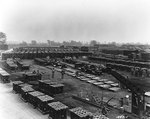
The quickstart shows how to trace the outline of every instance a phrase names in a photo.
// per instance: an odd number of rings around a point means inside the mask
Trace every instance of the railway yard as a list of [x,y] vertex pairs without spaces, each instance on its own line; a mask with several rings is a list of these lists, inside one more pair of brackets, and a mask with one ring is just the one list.
[[[149,106],[150,100],[150,95],[149,93],[150,89],[149,72],[150,64],[144,62],[132,61],[117,60],[93,56],[91,52],[68,50],[57,49],[51,48],[45,48],[24,48],[16,49],[10,53],[6,53],[2,55],[0,74],[1,79],[0,88],[0,118],[3,119],[72,119],[131,119],[145,118],[148,119],[150,110]],[[82,57],[86,55],[86,58]]]

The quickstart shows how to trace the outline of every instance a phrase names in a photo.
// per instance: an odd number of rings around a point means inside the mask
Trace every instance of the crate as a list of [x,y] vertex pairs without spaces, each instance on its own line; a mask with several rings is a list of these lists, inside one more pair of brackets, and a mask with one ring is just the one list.
[[27,102],[28,102],[36,108],[38,104],[38,98],[36,97],[46,95],[44,93],[37,91],[33,91],[35,92],[29,92],[27,95],[28,99],[27,97]]
[[36,91],[31,87],[25,86],[27,87],[22,87],[21,90],[21,95],[22,99],[26,102],[28,99],[28,93],[31,92]]
[[54,82],[50,80],[40,80],[39,83],[39,90],[49,95],[53,95],[58,94],[63,92],[64,85],[62,84],[60,84],[56,82]]
[[37,104],[39,110],[44,114],[50,113],[49,112],[48,103],[50,103],[54,101],[54,98],[50,96],[46,95],[42,95],[44,96],[38,96],[37,98],[38,102],[38,106]]
[[74,108],[69,110],[71,119],[93,119],[93,114],[92,113],[88,111],[83,109],[84,108],[78,107]]
[[50,93],[53,95],[58,94],[63,92],[64,85],[62,84],[53,84],[55,85],[50,85],[50,89],[51,89]]
[[67,119],[67,114],[68,106],[67,106],[60,102],[53,102],[48,104],[49,110],[49,117],[51,117],[53,119]]
[[9,80],[10,74],[1,68],[0,71],[0,79],[1,79],[3,83],[9,83],[11,81]]
[[20,94],[21,94],[21,88],[26,87],[32,87],[32,85],[26,83],[22,83],[22,84],[17,85],[17,93]]
[[23,84],[23,82],[19,81],[14,81],[13,84],[13,92],[14,90],[17,94],[18,92],[18,85]]
[[25,82],[36,81],[41,79],[41,75],[39,74],[35,74],[30,72],[28,73],[23,74],[23,81]]

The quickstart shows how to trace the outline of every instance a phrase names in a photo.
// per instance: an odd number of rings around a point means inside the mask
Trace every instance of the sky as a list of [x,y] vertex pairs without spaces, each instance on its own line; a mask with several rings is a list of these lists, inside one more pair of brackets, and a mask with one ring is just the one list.
[[18,43],[23,41],[30,42],[33,40],[40,42],[47,42],[47,40],[53,40],[59,42],[75,40],[76,41],[86,42],[90,42],[91,40],[95,40],[101,43],[115,42],[120,43],[145,43],[143,44],[150,43],[150,0],[0,0],[0,31],[6,33],[7,37],[7,43]]

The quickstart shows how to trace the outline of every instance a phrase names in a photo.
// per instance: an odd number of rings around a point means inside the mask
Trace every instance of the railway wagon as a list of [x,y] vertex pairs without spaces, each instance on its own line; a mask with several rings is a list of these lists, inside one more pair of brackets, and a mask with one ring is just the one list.
[[3,81],[1,82],[8,83],[11,81],[9,80],[10,74],[6,72],[6,71],[1,68],[0,69],[0,79]]
[[83,109],[84,108],[78,107],[74,108],[69,110],[70,116],[71,119],[93,119],[93,114],[92,113],[88,111]]
[[16,87],[12,89],[16,89],[14,91],[19,94],[21,94],[21,88],[26,87],[32,87],[32,85],[25,83],[13,83],[13,87],[14,86]]
[[16,61],[16,65],[17,64],[19,69],[22,70],[29,70],[30,66],[29,64],[26,64],[20,61]]
[[64,104],[58,101],[59,102],[53,102],[48,104],[49,112],[49,118],[56,119],[67,119],[67,114],[68,106],[67,106]]
[[38,110],[40,110],[40,113],[41,111],[44,115],[45,114],[49,113],[48,104],[49,103],[53,102],[54,100],[54,98],[50,96],[46,95],[42,95],[44,96],[38,96],[37,99],[38,106],[37,104]]
[[54,82],[50,80],[41,80],[37,81],[39,82],[39,90],[41,90],[41,91],[45,89],[48,89],[49,85],[57,84],[57,82]]
[[40,58],[35,58],[34,61],[35,62],[39,65],[46,65],[47,63],[44,59]]
[[14,81],[13,84],[13,91],[17,93],[18,93],[18,89],[20,84],[24,84],[23,83],[22,81]]
[[49,95],[53,95],[58,94],[63,92],[64,85],[59,83],[48,80],[39,80],[39,90]]
[[27,102],[31,104],[34,108],[36,108],[38,104],[38,98],[36,97],[46,95],[44,93],[37,91],[32,91],[34,92],[29,92],[27,95],[28,99],[27,97]]
[[22,99],[26,102],[28,99],[28,93],[31,92],[36,91],[31,87],[25,86],[27,87],[22,87],[20,92],[21,96]]
[[41,74],[34,73],[28,72],[29,73],[24,73],[23,76],[23,82],[27,82],[40,80],[41,78]]

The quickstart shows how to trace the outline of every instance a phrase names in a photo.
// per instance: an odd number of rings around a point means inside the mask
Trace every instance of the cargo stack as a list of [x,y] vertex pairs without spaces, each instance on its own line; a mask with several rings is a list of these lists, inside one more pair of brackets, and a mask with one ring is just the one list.
[[41,80],[37,81],[39,82],[39,90],[44,91],[46,88],[48,91],[49,85],[57,84],[57,82],[54,82],[50,80]]
[[62,84],[53,84],[55,85],[50,85],[52,95],[58,94],[63,92],[64,85]]
[[21,95],[22,99],[26,102],[28,99],[28,93],[35,91],[32,87],[25,86],[27,87],[22,87],[21,90]]
[[48,63],[46,61],[41,58],[35,58],[34,60],[36,64],[41,65],[46,65]]
[[9,60],[5,61],[5,63],[6,68],[8,68],[10,70],[16,70],[18,68],[17,64],[14,63],[13,60]]
[[13,91],[16,93],[18,93],[19,87],[20,84],[24,84],[23,83],[22,81],[14,81],[13,84]]
[[26,64],[22,62],[17,60],[16,62],[20,70],[29,70],[30,66],[29,64]]
[[64,85],[63,84],[59,84],[59,83],[48,80],[39,80],[39,90],[49,95],[53,95],[58,94],[63,92]]
[[21,88],[26,87],[32,87],[32,85],[26,83],[22,83],[22,84],[15,85],[17,86],[17,90],[16,93],[21,94]]
[[42,96],[46,94],[43,93],[38,91],[32,91],[34,92],[29,92],[27,96],[28,98],[27,97],[27,102],[28,102],[36,108],[38,104],[38,96]]
[[48,104],[49,108],[49,117],[51,117],[53,119],[67,119],[67,112],[68,106],[67,106],[60,102],[53,102]]
[[3,81],[1,82],[8,83],[11,81],[9,80],[10,74],[1,68],[0,69],[0,79]]
[[34,73],[28,72],[30,73],[24,73],[23,76],[23,82],[27,82],[40,80],[41,78],[41,74]]
[[84,108],[79,107],[74,108],[69,110],[70,111],[70,115],[71,119],[93,119],[93,114],[92,113],[88,111],[83,109]]
[[93,114],[93,119],[110,119],[104,115],[98,114]]
[[49,103],[53,102],[54,100],[54,98],[50,96],[46,95],[42,95],[44,96],[39,96],[37,97],[38,103],[38,109],[44,114],[45,114],[49,113],[48,104]]

